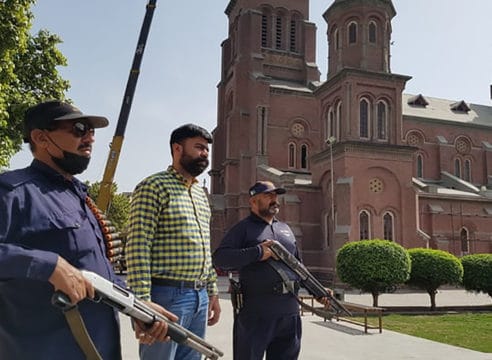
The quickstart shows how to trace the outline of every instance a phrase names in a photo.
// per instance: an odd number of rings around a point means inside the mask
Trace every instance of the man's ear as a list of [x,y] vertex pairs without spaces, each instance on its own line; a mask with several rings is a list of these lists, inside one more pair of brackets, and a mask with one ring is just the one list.
[[48,145],[49,140],[47,135],[46,132],[40,129],[33,129],[30,134],[32,141],[36,146],[46,148]]

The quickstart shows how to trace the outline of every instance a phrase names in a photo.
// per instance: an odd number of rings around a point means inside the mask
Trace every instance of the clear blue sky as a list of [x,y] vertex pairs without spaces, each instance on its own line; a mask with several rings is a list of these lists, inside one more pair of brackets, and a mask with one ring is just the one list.
[[[115,179],[120,191],[131,191],[143,177],[166,168],[171,162],[168,140],[171,130],[187,122],[196,123],[210,130],[216,126],[217,85],[220,78],[220,44],[227,37],[228,21],[224,12],[229,0],[158,0],[137,86]],[[87,171],[78,178],[92,182],[101,180],[118,117],[125,88],[145,10],[146,0],[40,0],[33,9],[35,17],[33,32],[43,28],[59,35],[63,41],[59,48],[68,59],[68,66],[60,69],[64,78],[70,81],[72,87],[68,95],[84,112],[107,116],[111,122],[110,127],[97,131],[92,161]],[[407,83],[406,93],[491,105],[489,86],[492,82],[492,37],[490,28],[492,0],[392,0],[398,14],[393,20],[391,69],[393,73],[409,75],[414,78]],[[310,0],[310,20],[317,25],[317,60],[322,80],[326,79],[327,56],[326,25],[322,17],[323,12],[332,4],[333,0]],[[11,161],[11,168],[23,167],[31,162],[31,153],[25,149]],[[208,176],[201,177],[209,183]]]

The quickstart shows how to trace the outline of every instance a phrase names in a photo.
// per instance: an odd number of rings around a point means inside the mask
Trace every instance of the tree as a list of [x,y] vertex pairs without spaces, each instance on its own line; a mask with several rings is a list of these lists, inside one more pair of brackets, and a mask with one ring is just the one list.
[[30,34],[33,16],[30,8],[36,0],[2,0],[0,4],[0,167],[7,167],[11,157],[20,150],[23,138],[23,119],[25,111],[28,107],[46,99],[65,99],[65,93],[69,88],[69,82],[61,78],[56,67],[66,65],[66,59],[56,47],[62,41],[59,37],[45,30],[41,30],[34,36]]
[[[130,207],[130,198],[124,194],[117,194],[117,184],[113,183],[111,190],[111,203],[108,209],[107,215],[109,219],[119,232],[125,232],[127,227],[129,215]],[[90,197],[96,202],[100,189],[101,182],[96,182],[92,184],[85,182],[89,187],[88,192]]]
[[421,248],[408,249],[412,264],[410,277],[407,283],[410,285],[427,291],[430,297],[431,303],[431,310],[435,310],[436,306],[435,296],[439,287],[443,285],[457,285],[461,283],[463,276],[463,267],[458,258],[448,252],[441,250]]
[[463,256],[461,260],[464,272],[463,279],[463,284],[466,290],[485,293],[492,297],[492,254],[487,254],[475,254]]
[[336,261],[336,267],[337,273],[342,281],[354,287],[371,293],[373,297],[373,306],[378,306],[378,297],[380,293],[385,292],[399,284],[403,283],[408,279],[410,272],[410,259],[408,254],[403,247],[393,242],[385,240],[375,239],[347,243],[338,251]]

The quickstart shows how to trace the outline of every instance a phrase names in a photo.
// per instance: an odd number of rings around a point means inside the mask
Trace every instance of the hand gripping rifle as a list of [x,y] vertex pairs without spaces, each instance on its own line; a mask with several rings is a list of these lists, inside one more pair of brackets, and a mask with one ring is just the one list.
[[[95,290],[96,295],[93,301],[104,303],[133,318],[140,320],[146,324],[150,325],[156,321],[163,321],[167,323],[168,327],[167,335],[174,341],[182,345],[188,346],[205,356],[205,359],[215,360],[223,356],[223,352],[218,349],[187,329],[171,321],[166,317],[153,309],[137,298],[129,291],[111,282],[91,271],[81,270],[84,277],[91,282]],[[53,296],[52,300],[53,304],[63,309],[73,307],[68,296],[57,290]]]
[[[275,241],[270,247],[275,256],[281,261],[290,269],[300,277],[302,286],[308,290],[308,292],[316,298],[320,298],[325,297],[329,299],[331,308],[338,314],[344,313],[349,316],[352,314],[328,291],[322,285],[307,269],[303,264],[282,245],[279,242]],[[319,310],[304,303],[299,298],[300,305],[315,313],[325,318],[325,314],[315,311]]]

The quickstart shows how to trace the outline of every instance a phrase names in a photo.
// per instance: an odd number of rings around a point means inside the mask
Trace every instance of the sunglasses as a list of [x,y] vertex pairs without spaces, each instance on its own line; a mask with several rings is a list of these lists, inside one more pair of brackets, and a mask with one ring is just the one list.
[[[69,130],[70,133],[76,137],[79,138],[85,137],[88,134],[94,135],[95,133],[94,127],[90,124],[85,122],[75,122]],[[60,129],[66,129],[68,128],[62,127],[57,128]]]

